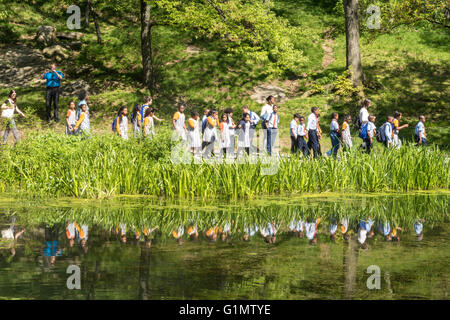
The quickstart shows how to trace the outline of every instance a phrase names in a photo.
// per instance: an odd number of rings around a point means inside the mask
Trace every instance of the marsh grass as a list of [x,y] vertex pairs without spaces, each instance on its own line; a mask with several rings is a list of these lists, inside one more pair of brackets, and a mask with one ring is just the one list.
[[403,192],[419,190],[448,189],[450,180],[448,156],[436,147],[420,148],[411,145],[398,149],[380,149],[368,156],[357,149],[349,153],[342,153],[340,159],[324,158],[317,160],[290,158],[281,158],[278,162],[278,168],[274,175],[263,175],[262,170],[270,166],[259,160],[255,163],[211,164],[204,162],[197,164],[173,164],[170,160],[170,155],[175,143],[170,138],[170,131],[162,130],[153,141],[133,139],[124,141],[115,136],[70,137],[54,134],[37,135],[22,142],[14,148],[5,146],[0,156],[0,191],[28,193],[40,196],[90,198],[99,198],[125,194],[164,196],[168,198],[216,198],[239,199],[254,198],[260,195],[315,193],[326,192]]

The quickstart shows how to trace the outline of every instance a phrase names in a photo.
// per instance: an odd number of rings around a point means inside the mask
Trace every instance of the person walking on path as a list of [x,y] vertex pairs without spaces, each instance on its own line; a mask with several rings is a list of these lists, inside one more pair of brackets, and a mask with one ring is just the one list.
[[8,99],[1,106],[1,115],[6,121],[6,127],[4,133],[3,140],[3,144],[6,144],[9,134],[12,131],[14,137],[17,144],[19,138],[17,129],[14,118],[14,113],[16,112],[25,118],[27,117],[18,109],[16,101],[17,99],[17,94],[15,90],[12,90],[9,94]]
[[319,139],[318,134],[318,119],[317,119],[319,112],[319,108],[317,107],[312,107],[311,110],[311,114],[308,116],[306,129],[308,133],[308,147],[313,150],[313,154],[314,158],[319,158],[317,157],[321,156]]
[[54,113],[54,118],[55,122],[59,122],[59,100],[61,80],[65,78],[61,71],[56,70],[56,65],[53,63],[50,70],[46,69],[43,76],[43,79],[46,80],[46,106],[47,120],[48,124],[52,120],[51,113],[52,102],[53,103]]

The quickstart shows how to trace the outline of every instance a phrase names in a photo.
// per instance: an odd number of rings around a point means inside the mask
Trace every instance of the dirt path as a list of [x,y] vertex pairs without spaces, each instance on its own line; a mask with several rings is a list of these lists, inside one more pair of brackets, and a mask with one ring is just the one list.
[[330,38],[328,38],[322,43],[322,47],[324,51],[324,55],[323,59],[322,64],[323,69],[325,69],[336,60],[334,57],[333,53],[334,53],[333,47],[334,45],[334,40]]

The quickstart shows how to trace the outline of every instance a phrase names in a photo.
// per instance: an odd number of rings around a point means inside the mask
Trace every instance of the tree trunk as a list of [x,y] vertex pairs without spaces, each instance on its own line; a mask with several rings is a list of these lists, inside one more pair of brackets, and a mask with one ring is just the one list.
[[92,4],[92,0],[88,0],[88,7],[91,14],[92,12],[92,18],[93,16],[94,23],[96,30],[97,40],[98,44],[102,44],[102,41],[100,29],[98,21],[98,16],[94,9]]
[[348,70],[350,68],[352,81],[354,86],[358,86],[362,85],[364,79],[364,75],[362,65],[360,47],[359,24],[358,10],[359,8],[359,0],[343,0],[344,9],[345,13],[346,27],[346,64]]
[[357,275],[357,270],[359,251],[357,240],[351,237],[348,242],[343,244],[344,253],[343,258],[344,280],[343,293],[342,298],[348,300],[353,299],[356,285]]
[[87,2],[85,14],[85,22],[87,29],[89,26],[89,22],[90,8],[90,4],[92,0],[87,0]]
[[149,278],[150,256],[150,248],[145,246],[145,244],[141,244],[141,250],[139,268],[139,289],[138,298],[141,300],[148,300],[148,284]]
[[141,0],[141,51],[142,55],[143,75],[143,81],[146,86],[151,89],[153,88],[153,67],[152,50],[151,17],[151,6],[145,0]]

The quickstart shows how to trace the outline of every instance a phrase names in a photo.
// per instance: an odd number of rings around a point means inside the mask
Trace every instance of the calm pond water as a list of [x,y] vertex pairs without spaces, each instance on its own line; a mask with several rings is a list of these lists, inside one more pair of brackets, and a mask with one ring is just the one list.
[[[248,202],[219,203],[173,202],[144,198],[122,198],[111,201],[22,200],[0,199],[0,299],[321,299],[448,299],[450,250],[449,239],[450,224],[448,218],[448,194],[416,195],[403,196],[323,196],[296,198],[273,198]],[[70,290],[67,285],[69,266],[79,267],[81,289]],[[373,272],[367,273],[368,266],[380,267],[379,289],[368,290],[367,281]],[[370,285],[377,282],[371,278]]]

